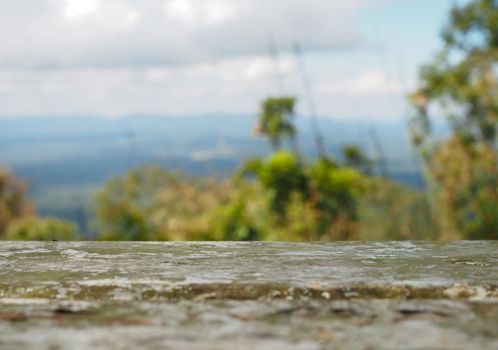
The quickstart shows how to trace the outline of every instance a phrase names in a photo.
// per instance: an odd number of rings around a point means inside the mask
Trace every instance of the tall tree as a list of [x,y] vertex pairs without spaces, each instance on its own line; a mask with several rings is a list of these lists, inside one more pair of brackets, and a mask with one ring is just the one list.
[[258,121],[257,132],[266,136],[267,136],[274,150],[278,150],[282,147],[285,140],[290,140],[294,149],[297,151],[296,130],[293,121],[294,117],[295,99],[291,97],[281,97],[279,98],[268,98],[262,102],[261,111],[258,117]]
[[485,142],[491,144],[495,142],[498,123],[498,87],[497,83],[498,43],[498,0],[475,0],[463,6],[455,6],[451,12],[449,23],[444,30],[442,36],[444,43],[444,48],[437,56],[433,63],[423,66],[420,71],[421,87],[411,95],[411,100],[417,111],[412,130],[415,142],[419,145],[425,143],[431,132],[429,115],[431,111],[444,114],[456,134],[460,135],[473,142]]
[[[414,143],[422,149],[429,177],[432,182],[441,223],[440,227],[444,238],[498,238],[498,163],[497,141],[498,113],[498,0],[475,0],[463,5],[457,5],[451,10],[449,22],[441,35],[445,45],[433,63],[423,66],[420,71],[421,87],[410,96],[416,113],[412,121],[411,130]],[[453,133],[447,140],[438,142],[431,137],[431,118],[433,114],[444,115]]]

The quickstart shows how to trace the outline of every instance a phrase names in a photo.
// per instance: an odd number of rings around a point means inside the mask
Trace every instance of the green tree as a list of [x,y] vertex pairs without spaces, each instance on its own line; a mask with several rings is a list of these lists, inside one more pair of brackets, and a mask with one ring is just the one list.
[[371,161],[358,146],[353,144],[354,145],[345,145],[342,149],[343,156],[345,165],[356,169],[366,174],[371,174],[372,170],[372,163]]
[[443,33],[444,48],[433,63],[422,67],[420,73],[422,87],[411,95],[411,100],[418,112],[413,121],[413,126],[412,130],[415,142],[422,145],[430,134],[430,125],[429,114],[432,108],[436,107],[437,113],[444,113],[455,133],[459,134],[474,142],[482,142],[493,143],[496,139],[496,131],[498,119],[498,90],[496,65],[498,61],[498,2],[494,0],[475,0],[465,5],[454,7],[450,15],[450,21]]
[[257,159],[247,162],[242,171],[243,175],[255,175],[258,180],[266,191],[268,192],[270,201],[269,206],[270,210],[277,215],[280,221],[284,220],[286,216],[288,204],[293,194],[297,194],[303,197],[307,197],[307,179],[302,166],[296,154],[286,151],[279,151],[274,153],[265,161]]
[[290,97],[282,97],[280,98],[268,98],[262,102],[261,109],[258,120],[257,132],[266,136],[267,136],[274,150],[278,150],[282,147],[285,140],[290,140],[295,151],[297,150],[296,130],[293,123],[295,103],[295,99]]
[[107,240],[124,240],[139,241],[159,239],[159,228],[157,224],[150,220],[154,208],[156,204],[154,199],[158,196],[159,192],[163,190],[172,179],[172,175],[157,167],[149,166],[134,169],[123,177],[116,177],[107,182],[97,195],[97,217],[101,230],[101,238]]
[[258,117],[259,129],[270,141],[275,151],[266,160],[254,159],[246,162],[240,173],[244,175],[252,175],[261,186],[268,201],[268,209],[277,219],[274,227],[269,231],[274,231],[281,227],[289,231],[296,231],[301,238],[312,239],[348,239],[353,229],[351,224],[357,220],[357,203],[362,186],[362,176],[353,166],[363,167],[366,173],[368,160],[357,147],[346,148],[346,161],[352,163],[343,168],[327,156],[312,161],[301,158],[295,145],[292,152],[281,149],[283,139],[291,139],[296,146],[297,132],[293,123],[295,98],[269,98],[262,102],[262,111]]
[[[307,181],[304,168],[299,156],[297,144],[297,131],[294,125],[294,111],[296,100],[291,97],[282,97],[278,98],[270,97],[261,102],[261,109],[258,119],[257,131],[269,139],[274,152],[264,161],[260,159],[252,159],[245,163],[240,173],[244,175],[254,175],[269,195],[269,207],[272,213],[276,214],[280,223],[286,219],[287,207],[293,194],[298,194],[302,196],[307,196]],[[286,151],[281,149],[285,140],[291,141],[293,152]]]
[[212,235],[209,218],[212,211],[228,203],[233,191],[228,184],[209,180],[192,178],[180,173],[169,172],[157,166],[141,166],[122,176],[116,177],[107,182],[97,195],[96,202],[98,225],[101,232],[100,239],[107,240],[194,240],[202,238],[206,239]]
[[[409,97],[417,113],[412,121],[411,129],[414,143],[421,148],[427,167],[429,178],[433,183],[432,189],[435,194],[435,207],[439,209],[440,227],[443,238],[498,238],[498,226],[495,221],[498,216],[498,165],[497,138],[498,116],[498,81],[497,77],[498,49],[498,0],[475,0],[463,5],[456,5],[451,12],[449,22],[443,33],[444,48],[437,56],[433,63],[422,67],[420,71],[421,87]],[[431,114],[444,114],[454,134],[448,140],[438,142],[431,137]]]
[[[310,193],[310,201],[316,212],[318,223],[317,230],[317,234],[319,238],[327,234],[332,239],[348,239],[352,232],[350,224],[358,219],[357,214],[357,205],[363,186],[363,176],[357,171],[352,168],[339,166],[334,162],[328,159],[318,159],[311,167],[309,171]],[[333,232],[329,232],[332,227]]]

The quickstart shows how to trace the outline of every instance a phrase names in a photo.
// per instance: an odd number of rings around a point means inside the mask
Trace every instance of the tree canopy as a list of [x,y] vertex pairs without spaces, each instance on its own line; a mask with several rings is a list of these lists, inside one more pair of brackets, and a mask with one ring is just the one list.
[[455,133],[472,142],[484,142],[491,143],[495,142],[498,123],[498,86],[497,82],[498,68],[498,0],[477,0],[462,6],[455,6],[451,12],[449,22],[445,28],[442,35],[444,46],[433,62],[422,67],[420,71],[421,87],[411,95],[412,104],[416,107],[417,112],[412,125],[412,132],[415,144],[420,145],[427,141],[427,137],[431,135],[431,128],[430,113],[445,115]]
[[[453,239],[460,238],[498,239],[498,148],[497,139],[498,117],[498,0],[475,0],[463,5],[456,5],[451,12],[449,21],[442,34],[444,46],[433,62],[422,67],[420,71],[420,88],[409,96],[416,112],[411,128],[414,143],[421,148],[430,182],[440,230],[443,238]],[[433,140],[431,132],[432,119],[433,115],[444,115],[452,133],[447,140]]]
[[267,136],[274,150],[281,148],[285,140],[290,140],[295,145],[296,130],[293,123],[295,103],[295,99],[291,97],[271,97],[264,100],[261,105],[261,111],[258,117],[257,133]]

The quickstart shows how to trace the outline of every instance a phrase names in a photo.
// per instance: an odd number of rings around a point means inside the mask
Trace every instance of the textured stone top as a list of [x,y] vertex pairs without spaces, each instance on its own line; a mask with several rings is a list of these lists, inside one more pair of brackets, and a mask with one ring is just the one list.
[[138,347],[154,348],[217,349],[249,348],[254,349],[401,348],[498,348],[498,242],[463,242],[442,243],[425,242],[323,243],[260,243],[205,242],[185,243],[24,242],[0,242],[0,349],[53,348],[134,349]]

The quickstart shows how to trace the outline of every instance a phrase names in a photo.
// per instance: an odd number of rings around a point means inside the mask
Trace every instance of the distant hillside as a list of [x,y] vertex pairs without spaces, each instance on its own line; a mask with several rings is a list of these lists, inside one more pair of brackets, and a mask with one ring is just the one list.
[[[44,215],[54,215],[81,222],[88,213],[89,201],[93,192],[111,176],[123,173],[136,165],[152,162],[200,176],[227,176],[248,157],[267,154],[268,148],[267,143],[251,134],[255,123],[255,116],[241,115],[232,116],[222,115],[205,115],[185,117],[159,116],[133,116],[111,120],[102,118],[77,116],[65,117],[46,117],[0,118],[0,166],[9,166],[16,174],[30,181],[32,195],[37,203],[39,212]],[[372,158],[376,157],[370,130],[374,126],[387,158],[390,176],[394,179],[415,186],[422,184],[418,167],[407,138],[406,127],[400,122],[380,122],[375,124],[322,118],[319,122],[329,153],[339,158],[341,147],[345,144],[358,143]],[[309,120],[298,118],[299,142],[303,152],[311,156],[315,154]]]

